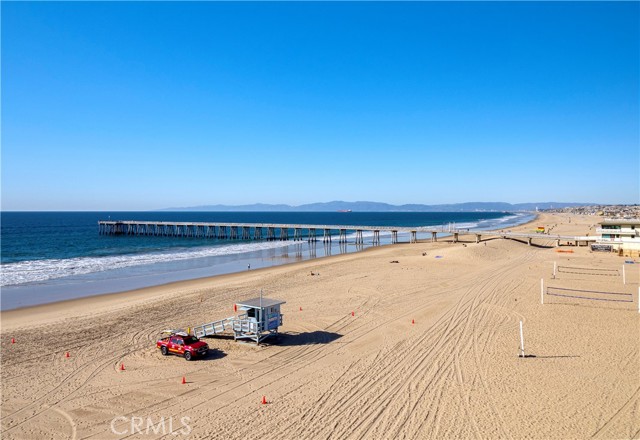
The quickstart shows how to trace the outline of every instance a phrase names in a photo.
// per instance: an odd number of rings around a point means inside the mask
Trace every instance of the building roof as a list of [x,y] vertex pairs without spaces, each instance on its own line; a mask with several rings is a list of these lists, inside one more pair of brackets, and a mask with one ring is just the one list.
[[259,296],[258,298],[246,299],[248,300],[238,301],[236,304],[239,306],[244,306],[254,308],[260,308],[261,303],[263,308],[283,304],[285,303],[285,301],[276,299],[262,297],[262,301]]
[[634,218],[636,219],[615,219],[611,218],[613,219],[605,219],[599,224],[604,225],[640,225],[640,219]]

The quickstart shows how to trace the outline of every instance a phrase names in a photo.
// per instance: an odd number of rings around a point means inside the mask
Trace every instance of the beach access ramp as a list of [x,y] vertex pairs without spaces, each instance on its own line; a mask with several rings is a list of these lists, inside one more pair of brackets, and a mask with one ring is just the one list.
[[212,336],[217,335],[224,333],[233,329],[233,321],[237,319],[234,315],[233,317],[226,318],[216,321],[208,323],[203,324],[199,326],[193,327],[193,333],[196,337],[200,338],[208,336]]

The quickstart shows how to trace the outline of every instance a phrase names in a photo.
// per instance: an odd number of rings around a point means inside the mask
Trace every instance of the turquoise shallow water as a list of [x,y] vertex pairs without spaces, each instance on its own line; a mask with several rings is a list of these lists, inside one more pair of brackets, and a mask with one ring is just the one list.
[[[282,264],[289,262],[348,252],[354,252],[372,245],[370,236],[365,235],[365,246],[356,246],[352,236],[346,245],[341,246],[336,242],[325,247],[322,243],[267,241],[250,241],[162,237],[109,236],[98,234],[98,220],[133,220],[166,221],[260,223],[367,225],[386,226],[435,226],[453,223],[462,228],[487,229],[502,228],[529,221],[534,215],[490,212],[458,213],[349,213],[321,212],[317,213],[237,212],[3,212],[2,217],[2,298],[1,309],[6,309],[96,294],[121,291],[181,280],[241,271]],[[390,243],[390,238],[382,235],[382,244]]]

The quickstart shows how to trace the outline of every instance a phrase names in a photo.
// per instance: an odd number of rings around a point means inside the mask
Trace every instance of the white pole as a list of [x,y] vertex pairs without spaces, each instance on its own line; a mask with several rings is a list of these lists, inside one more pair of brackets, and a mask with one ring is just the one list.
[[557,262],[554,261],[554,266],[553,275],[555,279],[557,267]]
[[640,286],[638,289],[638,311],[640,314]]
[[544,304],[544,282],[542,278],[541,277],[541,282],[540,287],[541,285],[541,292],[540,290],[541,296],[541,304]]
[[523,329],[523,323],[524,322],[520,321],[520,342],[521,342],[520,347],[521,353],[520,355],[523,359],[525,356],[524,346]]
[[625,266],[623,263],[622,268],[623,284],[624,285],[626,285],[626,279]]

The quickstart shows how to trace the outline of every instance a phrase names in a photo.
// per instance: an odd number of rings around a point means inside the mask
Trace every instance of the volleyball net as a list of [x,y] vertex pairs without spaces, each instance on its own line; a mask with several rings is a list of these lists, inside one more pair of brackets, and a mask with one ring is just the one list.
[[557,273],[565,273],[586,275],[599,276],[620,276],[622,272],[618,269],[609,269],[595,268],[583,267],[567,266],[563,266],[557,265]]
[[581,289],[576,289],[546,286],[546,294],[552,296],[596,301],[617,302],[621,302],[634,303],[633,293],[617,292],[601,291]]

